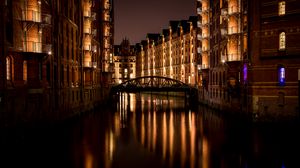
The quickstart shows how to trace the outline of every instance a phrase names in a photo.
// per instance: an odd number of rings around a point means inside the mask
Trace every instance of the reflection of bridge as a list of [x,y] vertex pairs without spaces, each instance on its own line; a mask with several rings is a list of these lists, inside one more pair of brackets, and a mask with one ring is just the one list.
[[173,79],[165,77],[157,76],[143,76],[145,77],[140,77],[132,79],[131,79],[120,84],[112,87],[111,92],[113,94],[124,92],[130,93],[145,92],[183,92],[191,97],[195,97],[197,94],[197,89],[180,81]]

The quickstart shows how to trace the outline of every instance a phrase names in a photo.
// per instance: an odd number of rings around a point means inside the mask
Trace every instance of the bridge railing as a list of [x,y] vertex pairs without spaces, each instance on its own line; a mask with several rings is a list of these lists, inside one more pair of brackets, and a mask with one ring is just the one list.
[[192,92],[190,91],[197,89],[180,81],[170,78],[158,76],[143,76],[145,77],[140,77],[132,79],[131,79],[120,84],[112,87],[112,92],[131,92],[150,91],[166,91],[185,92]]

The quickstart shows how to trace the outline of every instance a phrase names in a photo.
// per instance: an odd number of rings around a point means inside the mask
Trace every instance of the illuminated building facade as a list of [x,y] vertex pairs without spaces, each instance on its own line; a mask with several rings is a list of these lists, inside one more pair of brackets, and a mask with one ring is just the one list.
[[118,84],[128,80],[136,77],[136,57],[135,46],[130,44],[128,39],[123,39],[123,40],[120,45],[115,45],[114,48],[114,72],[112,76],[114,83]]
[[113,42],[114,35],[113,37],[114,31],[114,19],[113,4],[113,0],[101,0],[102,5],[101,8],[101,21],[102,25],[101,32],[101,47],[102,61],[101,59],[102,65],[102,72],[104,72],[108,74],[110,76],[113,70],[113,50],[114,40]]
[[232,106],[232,100],[235,96],[237,92],[239,79],[239,65],[243,59],[243,54],[248,50],[244,46],[244,44],[247,40],[247,33],[242,29],[247,27],[247,22],[243,22],[246,17],[246,13],[244,11],[242,0],[225,0],[215,1],[203,0],[201,1],[197,1],[197,11],[199,19],[199,26],[201,30],[198,35],[198,40],[200,40],[199,51],[201,55],[201,63],[199,67],[200,79],[199,86],[201,100],[214,106]]
[[162,76],[171,78],[179,80],[183,82],[191,85],[195,85],[197,80],[197,56],[196,51],[197,47],[196,44],[197,16],[190,16],[189,20],[175,21],[170,21],[168,29],[163,29],[161,34],[147,34],[147,39],[139,44],[137,46],[137,76]]
[[[297,88],[298,82],[298,69],[300,69],[300,45],[299,41],[300,37],[300,1],[291,1],[287,0],[269,1],[266,0],[262,1],[255,0],[257,1],[249,2],[249,41],[248,54],[241,66],[242,68],[241,72],[245,75],[241,78],[243,88],[242,93],[245,95],[249,94],[249,96],[243,96],[243,102],[249,111],[253,112],[256,118],[275,118],[278,116],[283,119],[299,116],[299,107],[298,100],[300,95],[298,95],[299,85]],[[259,6],[257,11],[254,6]]]
[[199,76],[199,96],[201,101],[219,109],[227,109],[231,110],[242,111],[254,117],[271,118],[275,116],[293,116],[298,115],[297,90],[297,71],[300,67],[299,62],[300,46],[296,39],[300,39],[299,32],[299,22],[295,21],[299,18],[300,3],[295,1],[271,0],[256,0],[252,1],[244,0],[220,0],[216,1],[202,0],[197,0],[198,26],[199,27],[198,40],[201,62],[198,68]]
[[5,113],[1,113],[1,123],[6,124],[10,124],[26,122],[34,120],[39,121],[47,121],[61,119],[91,109],[103,99],[101,86],[103,73],[102,68],[102,62],[104,54],[102,49],[103,35],[103,24],[105,7],[103,1],[91,0],[67,0],[63,1],[51,0],[1,0],[1,24],[3,25],[0,30],[1,34],[0,75],[1,80],[0,87],[0,105],[1,111],[9,112],[11,117]]

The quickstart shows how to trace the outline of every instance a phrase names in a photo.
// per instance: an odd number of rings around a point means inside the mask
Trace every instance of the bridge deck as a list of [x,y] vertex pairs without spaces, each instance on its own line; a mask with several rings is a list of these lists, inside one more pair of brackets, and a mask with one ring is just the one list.
[[196,93],[197,89],[182,82],[177,80],[165,77],[157,76],[143,76],[145,77],[140,77],[132,79],[131,79],[120,84],[115,86],[113,86],[111,91],[113,94],[119,92],[128,92],[132,93],[149,91],[158,92],[168,91],[173,92],[184,92],[190,94]]

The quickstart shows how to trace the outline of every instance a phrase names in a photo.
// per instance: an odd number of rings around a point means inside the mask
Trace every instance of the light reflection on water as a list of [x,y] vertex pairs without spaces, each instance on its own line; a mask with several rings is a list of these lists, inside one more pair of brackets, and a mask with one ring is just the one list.
[[53,167],[92,168],[96,167],[113,168],[129,167],[134,168],[174,168],[234,168],[283,167],[287,168],[300,167],[299,160],[299,125],[280,124],[276,125],[254,125],[241,121],[236,118],[234,120],[222,115],[222,112],[217,112],[202,106],[195,109],[189,108],[182,97],[172,95],[142,94],[122,94],[112,108],[102,108],[88,115],[81,116],[76,119],[62,123],[52,127],[39,127],[32,129],[8,130],[0,131],[0,167]]
[[[134,144],[138,146],[140,144],[147,154],[155,157],[158,166],[163,167],[183,167],[194,168],[199,167],[203,168],[218,167],[272,167],[276,165],[280,167],[283,166],[278,162],[283,163],[284,158],[277,157],[266,160],[258,157],[264,157],[273,152],[267,151],[275,146],[282,145],[280,141],[275,143],[271,142],[270,145],[265,143],[263,138],[268,138],[279,135],[270,134],[263,135],[265,132],[259,130],[248,123],[243,123],[243,121],[233,121],[225,119],[222,115],[204,107],[197,108],[193,110],[186,106],[184,99],[182,97],[152,94],[122,94],[119,103],[120,108],[115,111],[115,113],[126,113],[127,117],[120,117],[120,123],[125,123],[122,128],[129,127],[125,136],[133,137],[128,139]],[[119,158],[115,158],[114,162],[118,162]],[[129,149],[127,152],[136,152]],[[282,130],[277,132],[280,136]],[[123,111],[126,107],[127,112]],[[260,147],[265,145],[265,148]],[[276,151],[280,154],[281,151]],[[258,154],[262,155],[257,157]]]
[[[120,96],[115,114],[119,114],[123,117],[114,118],[115,121],[119,119],[121,124],[121,129],[130,126],[129,130],[133,134],[129,136],[134,137],[134,142],[141,144],[143,148],[159,160],[159,165],[165,167],[188,167],[193,168],[198,167],[209,168],[209,144],[203,130],[203,117],[187,107],[183,98],[181,97],[152,94],[129,94],[122,93]],[[120,132],[120,130],[116,130],[116,132]]]

